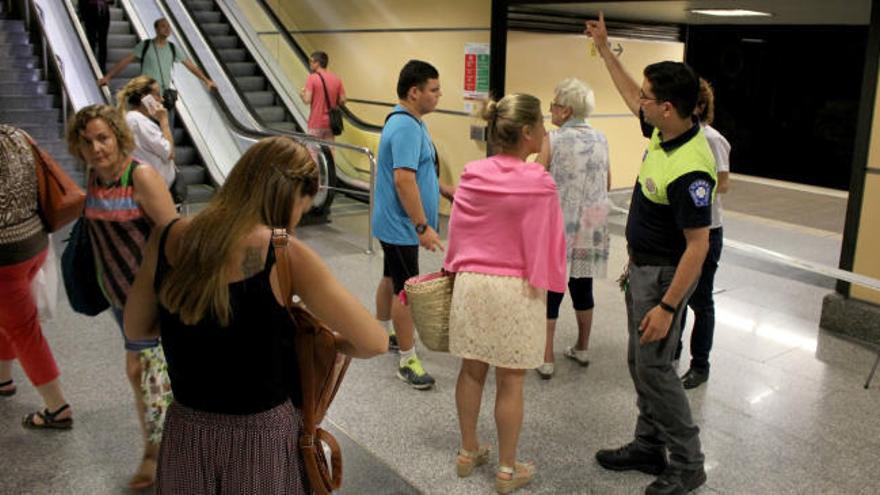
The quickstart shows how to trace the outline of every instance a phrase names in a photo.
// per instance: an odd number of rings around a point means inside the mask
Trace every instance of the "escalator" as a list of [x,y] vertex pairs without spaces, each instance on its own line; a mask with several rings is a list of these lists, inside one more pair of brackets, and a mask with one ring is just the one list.
[[20,7],[14,7],[7,2],[0,2],[0,64],[5,68],[0,75],[0,122],[20,128],[32,136],[44,150],[50,153],[69,176],[81,186],[86,185],[81,165],[69,154],[64,136],[64,129],[61,88],[56,80],[51,80],[49,67],[44,66],[44,60],[38,55],[40,47],[31,41],[36,38],[27,30]]
[[[181,177],[187,185],[187,193],[186,204],[193,205],[209,201],[215,190],[215,183],[207,171],[203,160],[193,143],[187,130],[182,124],[180,119],[175,119],[175,124],[172,131],[175,143],[175,161],[180,171]],[[108,67],[112,67],[117,62],[128,55],[140,40],[133,27],[125,10],[116,1],[110,8],[111,19],[108,40]],[[141,64],[136,60],[130,64],[112,80],[109,85],[114,98],[117,91],[125,85],[127,81],[141,74]]]
[[[261,8],[274,28],[275,31],[291,49],[295,53],[296,57],[305,68],[309,67],[309,56],[286,27],[273,6],[265,0],[254,0],[254,3]],[[373,133],[381,133],[383,126],[369,123],[361,119],[350,110],[343,106],[341,108],[348,124],[352,125],[362,131]]]
[[[304,133],[299,123],[303,117],[293,115],[272,83],[265,75],[234,31],[225,16],[212,2],[187,0],[174,2],[175,9],[169,9],[169,2],[159,0],[159,4],[178,33],[188,33],[187,44],[194,39],[204,40],[211,59],[218,62],[223,80],[228,82],[246,114],[249,119],[238,119],[240,123],[252,120],[251,130],[260,133],[291,135],[300,140]],[[333,154],[325,147],[318,147],[313,155],[319,167],[322,186],[313,203],[313,208],[304,219],[304,223],[318,223],[328,221],[331,206],[335,195],[336,171]],[[190,51],[195,54],[194,59],[201,66],[205,67],[195,49]],[[191,21],[186,26],[182,26],[180,21]],[[219,79],[216,74],[210,74],[215,81]],[[227,94],[220,99],[232,97]]]
[[[333,155],[322,142],[306,136],[263,126],[260,118],[250,107],[196,24],[178,0],[167,2],[163,0],[116,0],[116,4],[123,6],[123,13],[115,15],[114,20],[129,19],[128,32],[123,32],[123,26],[114,24],[115,36],[136,38],[118,40],[128,42],[129,46],[115,54],[116,59],[129,53],[136,40],[151,37],[154,20],[163,17],[170,22],[173,33],[171,39],[177,50],[208,74],[217,86],[217,91],[208,91],[197,79],[186,74],[176,74],[174,81],[180,95],[176,107],[179,121],[188,127],[191,141],[196,144],[206,162],[208,173],[216,184],[222,184],[239,158],[249,147],[262,138],[277,135],[288,135],[298,140],[312,152],[320,171],[321,188],[313,201],[313,208],[304,220],[314,222],[328,221],[330,192],[326,186],[327,169],[333,169]],[[177,71],[185,71],[180,67],[175,67]],[[121,80],[113,85],[120,86]]]
[[[234,14],[234,2],[199,0],[167,0],[167,4],[178,3],[194,21],[194,26],[208,43],[213,55],[222,65],[225,74],[235,86],[237,92],[243,95],[245,104],[260,126],[279,131],[304,132],[309,110],[308,105],[301,102],[298,95],[292,96],[293,84],[286,73],[282,73],[275,60],[267,62],[264,56],[262,64],[254,56],[262,42],[257,35],[247,34],[242,26],[243,19]],[[367,203],[369,195],[370,170],[365,161],[343,150],[334,154],[335,159],[334,166],[328,169],[330,193],[337,189],[354,198]],[[343,108],[347,116],[347,126],[372,133],[376,145],[381,127],[371,125],[358,119]],[[297,58],[307,67],[307,58],[297,44]],[[296,81],[296,88],[300,87],[304,81]],[[285,39],[295,43],[288,35]]]
[[303,128],[298,125],[295,118],[281,100],[280,96],[261,70],[249,51],[235,32],[223,13],[214,2],[201,0],[184,0],[184,4],[213,48],[218,58],[224,66],[227,73],[244,96],[261,122],[268,128],[285,132],[305,132]]

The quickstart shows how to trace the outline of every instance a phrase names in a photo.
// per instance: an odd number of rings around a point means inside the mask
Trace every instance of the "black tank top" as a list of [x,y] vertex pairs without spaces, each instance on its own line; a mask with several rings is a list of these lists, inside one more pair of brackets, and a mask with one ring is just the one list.
[[[229,414],[250,414],[268,410],[290,398],[297,407],[301,404],[298,373],[293,345],[294,326],[286,311],[276,300],[271,288],[269,276],[275,261],[274,251],[270,243],[264,269],[255,275],[229,285],[229,292],[232,315],[229,326],[222,327],[213,316],[207,315],[196,326],[184,325],[177,314],[172,314],[162,305],[158,304],[162,344],[168,365],[168,371],[175,400],[185,406],[202,411]],[[166,274],[171,270],[182,268],[170,266],[165,255],[165,245],[172,222],[161,235],[154,285],[157,294]]]

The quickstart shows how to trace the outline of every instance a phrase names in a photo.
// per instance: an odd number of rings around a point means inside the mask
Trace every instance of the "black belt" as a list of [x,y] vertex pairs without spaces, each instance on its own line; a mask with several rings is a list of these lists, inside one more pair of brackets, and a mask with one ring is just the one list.
[[677,266],[679,259],[668,256],[645,253],[636,251],[628,247],[627,249],[631,262],[638,266]]

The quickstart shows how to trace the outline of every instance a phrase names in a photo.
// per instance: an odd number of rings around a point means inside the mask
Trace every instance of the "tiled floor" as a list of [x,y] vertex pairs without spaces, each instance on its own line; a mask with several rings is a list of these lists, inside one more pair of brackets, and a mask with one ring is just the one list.
[[[821,299],[834,286],[830,281],[725,250],[717,278],[717,326],[711,379],[705,386],[689,392],[707,459],[708,482],[698,493],[800,494],[880,493],[880,379],[867,391],[861,387],[875,355],[869,350],[817,329]],[[76,429],[63,434],[23,431],[18,418],[39,406],[36,394],[16,368],[20,394],[0,402],[0,493],[120,493],[139,454],[136,423],[123,373],[120,338],[109,316],[90,319],[74,315],[63,304],[55,321],[46,324],[46,332],[62,369],[67,393],[76,410]],[[614,217],[609,279],[595,281],[596,309],[588,369],[566,362],[559,352],[575,338],[574,314],[564,301],[557,334],[557,375],[547,382],[530,373],[526,381],[526,416],[520,443],[520,458],[535,461],[540,474],[523,494],[598,493],[641,493],[652,478],[644,474],[604,472],[593,460],[595,449],[622,444],[631,438],[636,412],[634,394],[625,363],[626,332],[623,299],[613,280],[625,261],[621,216]],[[395,377],[396,355],[354,362],[328,419],[345,443],[346,481],[343,493],[412,493],[451,494],[492,493],[492,465],[463,481],[454,476],[453,465],[458,439],[453,394],[459,360],[451,356],[419,349],[427,368],[437,379],[437,387],[428,393],[411,390]],[[344,284],[369,308],[382,268],[381,254],[364,255],[366,218],[356,207],[340,205],[341,214],[331,224],[301,228],[298,235],[317,250]],[[779,223],[736,213],[727,217],[726,237],[835,265],[841,240],[783,222]],[[490,374],[479,428],[485,442],[496,442],[492,419],[494,382]],[[440,255],[421,251],[423,271],[439,268]]]

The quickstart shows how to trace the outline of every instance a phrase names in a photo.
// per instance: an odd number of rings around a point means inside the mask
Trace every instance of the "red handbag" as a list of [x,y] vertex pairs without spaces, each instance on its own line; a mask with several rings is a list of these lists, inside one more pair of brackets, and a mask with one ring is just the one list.
[[67,224],[77,219],[81,214],[85,205],[86,194],[64,171],[51,155],[41,149],[33,139],[25,133],[33,152],[36,169],[39,201],[39,213],[47,229],[50,233],[58,230]]
[[[276,259],[280,292],[284,295],[286,308],[294,325],[294,345],[297,357],[302,398],[303,427],[298,443],[311,489],[317,495],[327,495],[340,488],[342,480],[342,458],[339,446],[333,435],[319,427],[341,384],[351,358],[336,351],[336,334],[302,306],[294,302],[289,275],[289,263],[287,250],[288,234],[284,229],[274,229],[272,240]],[[322,441],[327,444],[331,452],[329,462],[325,456]]]

